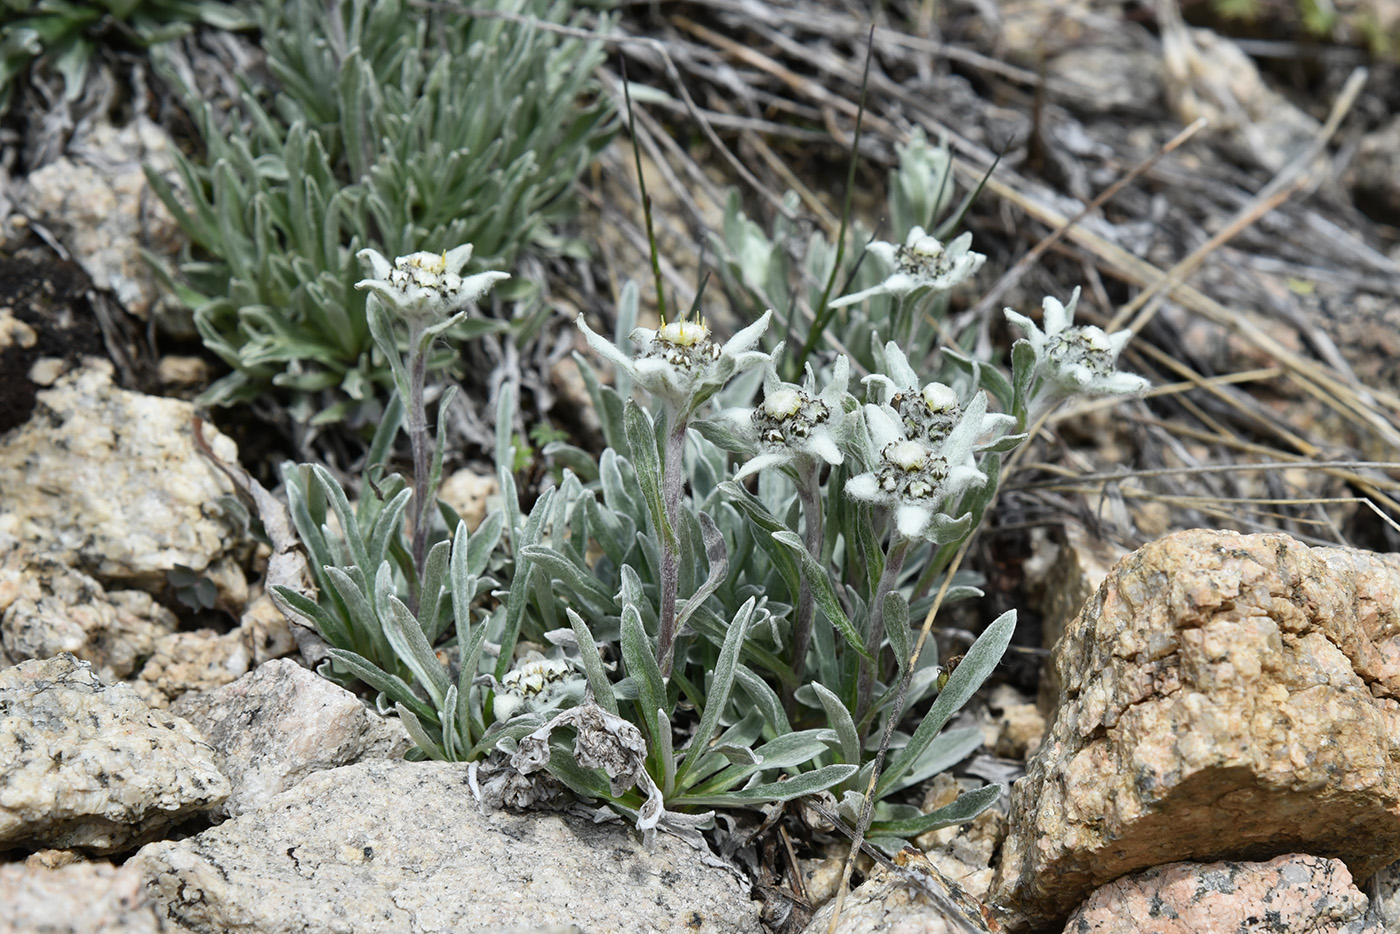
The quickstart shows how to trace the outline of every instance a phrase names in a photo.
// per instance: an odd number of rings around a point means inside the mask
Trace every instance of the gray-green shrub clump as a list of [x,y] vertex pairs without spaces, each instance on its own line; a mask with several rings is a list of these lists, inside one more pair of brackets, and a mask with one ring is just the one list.
[[16,85],[36,62],[62,76],[64,100],[73,101],[82,95],[91,64],[101,45],[151,47],[181,36],[198,22],[227,30],[249,29],[252,19],[235,4],[211,0],[86,0],[77,3],[66,0],[0,0],[0,115],[7,113]]
[[[570,213],[569,188],[612,132],[609,107],[596,96],[592,75],[603,54],[599,43],[565,37],[536,26],[409,5],[401,0],[354,0],[330,4],[314,0],[268,0],[261,8],[262,45],[275,88],[248,86],[233,114],[219,114],[187,88],[185,96],[207,150],[199,159],[179,159],[182,193],[152,173],[151,180],[190,238],[191,247],[179,271],[179,295],[191,306],[203,342],[233,369],[202,397],[207,405],[242,403],[277,387],[292,393],[294,417],[321,424],[377,414],[392,383],[388,361],[374,349],[355,254],[368,247],[391,257],[468,241],[476,245],[474,268],[508,268],[522,248],[557,249],[550,226]],[[497,0],[473,5],[481,14],[502,10],[551,23],[571,22],[569,2]],[[504,325],[476,318],[453,334],[460,341]],[[434,370],[450,358],[433,358]]]

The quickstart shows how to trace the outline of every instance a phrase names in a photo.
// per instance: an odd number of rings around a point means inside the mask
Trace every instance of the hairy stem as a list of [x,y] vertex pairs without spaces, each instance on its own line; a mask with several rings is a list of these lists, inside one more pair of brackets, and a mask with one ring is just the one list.
[[861,722],[868,713],[872,700],[878,660],[885,633],[884,614],[885,596],[893,591],[912,540],[897,534],[886,557],[885,565],[870,608],[870,625],[867,633],[866,650],[875,661],[861,660],[858,673],[856,722]]
[[[410,608],[417,612],[418,590],[425,569],[429,524],[426,520],[431,456],[425,403],[424,399],[428,355],[422,339],[423,324],[415,322],[410,326],[408,364],[409,394],[406,411],[408,432],[413,456],[412,537],[411,554],[418,581],[414,583],[412,596],[414,605]],[[366,574],[372,573],[374,569],[365,569]]]
[[662,564],[657,660],[663,677],[670,677],[676,633],[677,597],[679,570],[679,547],[681,502],[685,481],[683,469],[683,460],[688,420],[684,413],[676,411],[666,439],[663,464],[662,493],[666,520],[672,532],[668,535],[662,529],[661,540]]
[[[809,553],[818,563],[822,564],[823,527],[818,476],[819,468],[816,463],[807,463],[800,472],[797,487],[803,511],[805,544]],[[805,663],[811,640],[814,611],[814,597],[810,586],[804,576],[801,583],[793,639],[793,672],[796,677],[796,685],[801,685],[805,672]]]

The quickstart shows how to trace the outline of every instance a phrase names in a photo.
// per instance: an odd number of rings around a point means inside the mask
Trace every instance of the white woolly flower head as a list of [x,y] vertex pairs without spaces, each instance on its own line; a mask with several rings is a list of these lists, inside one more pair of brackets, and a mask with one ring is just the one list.
[[[958,392],[948,385],[938,382],[922,383],[899,346],[893,340],[885,345],[883,355],[885,373],[876,373],[864,378],[863,382],[872,389],[877,402],[898,414],[905,436],[935,446],[941,444],[962,420],[963,410]],[[1011,416],[984,412],[978,430],[979,436],[991,433],[1000,434],[1015,421]]]
[[473,248],[469,243],[441,253],[418,252],[395,258],[392,264],[374,249],[362,249],[356,256],[369,265],[373,277],[356,282],[356,288],[370,291],[390,309],[406,320],[427,323],[437,322],[447,318],[483,297],[499,281],[510,277],[506,272],[490,271],[464,277],[459,273],[470,259]]
[[876,295],[891,295],[902,297],[921,290],[948,291],[968,279],[978,271],[986,260],[985,255],[970,250],[972,235],[968,232],[945,244],[916,225],[909,233],[904,244],[876,241],[867,245],[867,251],[881,258],[893,271],[883,282],[869,289],[836,299],[830,303],[830,307],[843,307]]
[[843,355],[837,358],[830,381],[822,391],[817,393],[815,374],[809,364],[802,385],[784,382],[778,377],[775,360],[782,348],[781,344],[766,366],[763,399],[756,408],[728,410],[724,415],[736,432],[755,453],[736,474],[735,479],[740,480],[766,469],[803,462],[811,464],[821,461],[833,465],[842,463],[844,459],[840,446],[849,433],[850,418],[846,405],[849,381],[849,360]]
[[590,329],[581,315],[577,320],[578,326],[593,349],[645,389],[676,407],[686,416],[735,375],[770,359],[767,353],[754,349],[771,320],[772,312],[768,311],[755,322],[737,333],[722,346],[713,339],[711,329],[703,320],[663,322],[658,329],[636,328],[629,337],[638,350],[633,357]]
[[557,658],[549,658],[532,650],[505,674],[494,699],[493,712],[496,721],[506,721],[525,708],[537,712],[555,707],[564,699],[566,689],[570,683],[579,681],[582,677],[574,672],[567,661]]
[[1081,291],[1076,287],[1067,306],[1049,295],[1043,301],[1043,330],[1031,320],[1009,308],[1005,309],[1006,318],[1021,330],[1035,351],[1037,375],[1044,377],[1058,395],[1140,394],[1149,388],[1149,382],[1138,376],[1116,370],[1118,356],[1133,336],[1127,329],[1110,334],[1095,325],[1075,326],[1073,319]]
[[866,429],[872,456],[872,469],[849,479],[844,489],[848,495],[871,504],[893,509],[898,533],[909,539],[932,537],[955,520],[944,512],[945,504],[973,486],[984,484],[988,477],[973,465],[972,453],[986,416],[986,396],[980,392],[967,406],[956,426],[936,445],[905,435],[900,415],[887,405],[866,405],[864,409]]

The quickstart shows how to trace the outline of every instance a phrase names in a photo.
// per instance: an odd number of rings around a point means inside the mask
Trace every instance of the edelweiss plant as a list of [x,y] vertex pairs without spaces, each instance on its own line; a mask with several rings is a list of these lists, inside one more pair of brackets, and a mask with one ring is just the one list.
[[[472,532],[434,501],[443,443],[428,430],[425,354],[504,273],[462,274],[470,249],[386,257],[366,250],[369,319],[377,345],[392,362],[396,394],[376,439],[357,508],[325,469],[286,468],[292,515],[317,568],[318,600],[279,590],[280,598],[331,643],[322,672],[379,691],[378,707],[400,715],[421,756],[471,763],[468,779],[482,801],[525,807],[567,790],[629,816],[647,837],[660,828],[692,837],[722,808],[752,807],[812,794],[829,794],[841,814],[871,813],[871,841],[896,850],[905,837],[970,819],[1000,795],[999,784],[977,790],[930,814],[891,797],[948,767],[981,745],[977,728],[943,729],[999,662],[1015,627],[1014,611],[995,619],[950,672],[927,653],[915,657],[910,620],[942,602],[979,596],[973,576],[954,572],[955,559],[995,496],[1003,458],[1025,440],[1026,416],[1061,401],[1079,366],[1096,375],[1092,391],[1136,391],[1140,384],[1106,373],[1095,336],[1069,331],[1072,306],[1013,348],[1011,371],[946,350],[937,365],[896,341],[872,343],[870,372],[852,393],[852,361],[843,355],[812,354],[794,383],[781,377],[783,344],[770,355],[759,349],[773,316],[767,311],[725,342],[697,316],[636,328],[637,290],[623,289],[612,341],[577,321],[587,345],[616,370],[612,387],[578,357],[608,445],[600,456],[556,441],[542,450],[556,471],[527,514],[518,507],[508,392],[498,400],[497,463],[503,506]],[[405,422],[415,461],[410,481],[380,465]],[[871,738],[882,727],[891,738],[889,759],[877,779]]]
[[865,290],[833,300],[829,307],[838,308],[857,303],[875,295],[890,295],[900,299],[918,295],[927,290],[946,291],[966,281],[980,269],[986,258],[983,254],[970,251],[972,233],[965,233],[946,245],[917,225],[911,230],[905,243],[901,245],[880,241],[871,242],[866,249],[893,270],[887,278],[877,285]]

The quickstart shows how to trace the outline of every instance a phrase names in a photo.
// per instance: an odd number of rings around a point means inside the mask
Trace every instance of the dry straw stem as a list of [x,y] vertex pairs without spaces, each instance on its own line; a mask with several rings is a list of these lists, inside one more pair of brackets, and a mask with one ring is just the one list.
[[[1127,317],[1150,301],[1154,304],[1129,326],[1137,330],[1154,314],[1162,298],[1171,298],[1183,307],[1232,332],[1252,346],[1278,360],[1298,387],[1316,398],[1360,428],[1372,432],[1391,445],[1400,447],[1400,434],[1378,404],[1400,411],[1400,396],[1387,390],[1350,384],[1320,362],[1305,357],[1280,343],[1241,313],[1232,311],[1182,281],[1222,244],[1314,181],[1308,170],[1352,104],[1365,81],[1365,69],[1358,69],[1349,79],[1328,120],[1309,148],[1254,197],[1218,235],[1166,272],[1082,227],[1069,228],[1066,238],[1094,254],[1111,273],[1145,289],[1110,321],[1109,330],[1117,329]],[[1061,213],[1022,191],[1030,191],[1012,171],[999,169],[986,188],[1052,228],[1066,227],[1068,220]],[[983,172],[956,157],[953,165],[967,184],[975,184]]]

